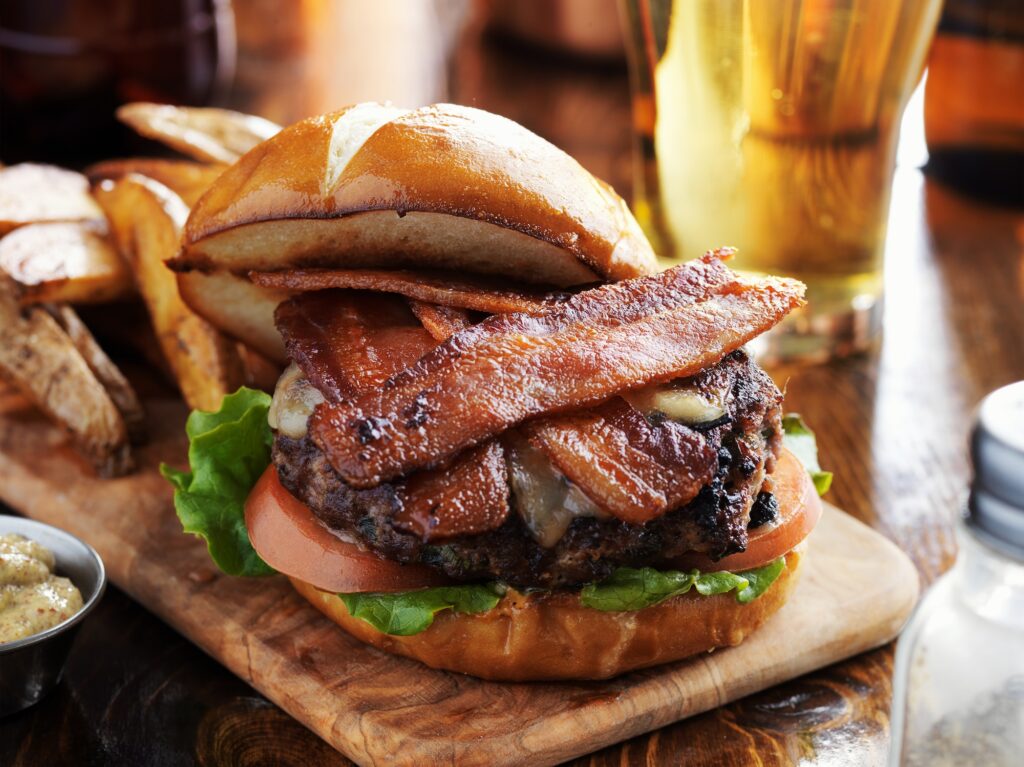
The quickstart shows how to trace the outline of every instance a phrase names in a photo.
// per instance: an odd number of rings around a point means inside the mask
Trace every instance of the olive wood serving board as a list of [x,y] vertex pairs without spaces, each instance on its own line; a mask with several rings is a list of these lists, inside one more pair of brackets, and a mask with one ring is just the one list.
[[789,603],[741,646],[602,682],[513,684],[488,682],[439,671],[368,648],[338,629],[293,592],[284,578],[243,579],[224,576],[212,566],[201,540],[182,534],[172,506],[171,489],[155,470],[161,459],[181,465],[185,452],[183,405],[170,399],[147,401],[151,442],[137,453],[141,469],[128,478],[98,480],[67,445],[62,433],[13,396],[0,397],[0,498],[27,516],[61,527],[85,539],[99,551],[115,584],[359,764],[553,764],[680,720],[885,643],[896,635],[918,597],[917,574],[907,557],[883,536],[829,505],[810,540],[801,579]]

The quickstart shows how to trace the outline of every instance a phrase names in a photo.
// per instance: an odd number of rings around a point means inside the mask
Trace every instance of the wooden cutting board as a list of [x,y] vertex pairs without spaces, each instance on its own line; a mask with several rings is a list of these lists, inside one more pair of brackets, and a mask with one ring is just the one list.
[[358,763],[412,765],[446,763],[474,765],[553,764],[688,717],[887,642],[895,636],[917,599],[917,575],[910,561],[890,541],[831,506],[811,536],[801,580],[791,601],[744,645],[682,662],[595,683],[501,684],[445,673],[368,648],[335,627],[294,593],[283,578],[245,579],[222,576],[212,565],[200,540],[182,534],[172,506],[170,488],[155,471],[161,459],[181,464],[185,453],[183,405],[166,399],[147,402],[152,442],[139,452],[141,468],[135,475],[115,480],[96,480],[56,430],[15,397],[0,398],[0,498],[27,516],[64,528],[90,542],[103,556],[111,580],[215,658]]

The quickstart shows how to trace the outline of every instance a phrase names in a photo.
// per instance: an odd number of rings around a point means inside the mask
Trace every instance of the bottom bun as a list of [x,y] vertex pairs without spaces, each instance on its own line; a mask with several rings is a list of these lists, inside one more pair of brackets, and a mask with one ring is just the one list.
[[482,614],[439,613],[430,628],[414,636],[392,636],[380,632],[365,621],[350,616],[341,598],[292,577],[292,585],[321,612],[355,637],[382,650],[416,659],[431,667],[468,674],[490,680],[515,681],[570,679],[605,679],[636,669],[667,663],[721,647],[737,645],[782,607],[796,584],[803,546],[786,554],[786,569],[762,596],[749,604],[740,604],[732,593],[704,597],[693,591],[637,612],[605,612],[582,606],[576,593],[523,594],[510,590],[494,609]]

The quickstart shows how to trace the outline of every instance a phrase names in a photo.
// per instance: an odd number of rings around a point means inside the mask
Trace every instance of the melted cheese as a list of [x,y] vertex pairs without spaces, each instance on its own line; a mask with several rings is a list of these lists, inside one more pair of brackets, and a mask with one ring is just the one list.
[[268,414],[268,422],[271,428],[283,435],[295,439],[300,439],[306,435],[308,420],[315,407],[324,401],[324,397],[303,375],[300,369],[295,363],[291,363],[278,380]]
[[507,453],[509,479],[514,495],[516,510],[535,540],[542,546],[550,548],[560,540],[574,519],[581,517],[607,517],[606,513],[590,501],[580,489],[556,470],[544,454],[523,440],[515,444]]
[[669,419],[687,425],[699,425],[714,422],[726,414],[724,403],[724,393],[717,393],[712,397],[693,388],[667,384],[660,384],[627,392],[622,395],[634,408],[646,415],[662,414]]

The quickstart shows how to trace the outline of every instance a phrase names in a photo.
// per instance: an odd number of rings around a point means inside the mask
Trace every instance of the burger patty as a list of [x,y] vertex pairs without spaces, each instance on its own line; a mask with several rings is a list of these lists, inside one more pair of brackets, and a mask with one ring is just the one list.
[[709,399],[722,401],[726,415],[712,423],[694,427],[718,451],[719,467],[717,475],[692,502],[644,524],[629,524],[613,518],[577,517],[552,547],[540,546],[514,510],[497,530],[426,543],[417,536],[398,529],[391,523],[399,508],[394,486],[385,484],[369,490],[355,490],[342,480],[308,436],[298,439],[277,435],[272,455],[283,486],[307,505],[324,525],[346,540],[358,542],[389,560],[428,565],[459,581],[499,580],[519,588],[573,589],[607,576],[615,567],[656,565],[691,551],[704,552],[715,559],[745,550],[752,507],[757,499],[756,524],[763,523],[774,505],[762,492],[765,476],[772,471],[781,440],[781,393],[765,373],[741,349],[686,382]]

